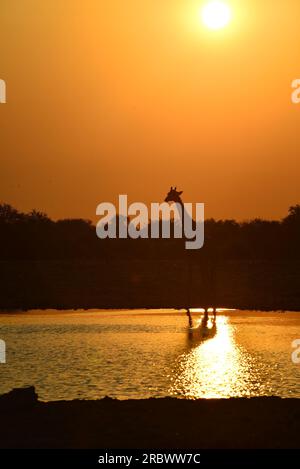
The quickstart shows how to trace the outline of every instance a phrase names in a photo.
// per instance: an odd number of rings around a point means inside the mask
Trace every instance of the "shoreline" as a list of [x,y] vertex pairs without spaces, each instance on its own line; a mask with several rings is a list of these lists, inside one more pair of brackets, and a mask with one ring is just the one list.
[[0,448],[81,448],[85,449],[100,448],[157,448],[223,449],[292,449],[299,448],[298,425],[300,417],[300,399],[285,399],[270,397],[189,400],[172,398],[155,398],[140,400],[117,400],[109,398],[92,401],[76,400],[70,401],[40,402],[33,386],[12,391],[0,397]]
[[[186,309],[182,308],[163,307],[161,308],[114,308],[74,308],[66,309],[44,308],[22,309],[0,309],[0,315],[37,314],[47,314],[51,315],[80,313],[81,314],[92,314],[97,313],[101,314],[110,313],[129,313],[133,315],[158,315],[169,316],[181,314],[186,314]],[[300,305],[298,309],[293,310],[291,309],[247,309],[221,308],[217,310],[217,316],[241,316],[245,313],[250,313],[258,317],[264,314],[268,315],[274,313],[279,314],[300,313]],[[201,310],[201,308],[190,308],[195,310],[191,312],[193,316],[200,316],[204,314],[206,310]],[[212,316],[213,312],[210,311],[207,313]]]

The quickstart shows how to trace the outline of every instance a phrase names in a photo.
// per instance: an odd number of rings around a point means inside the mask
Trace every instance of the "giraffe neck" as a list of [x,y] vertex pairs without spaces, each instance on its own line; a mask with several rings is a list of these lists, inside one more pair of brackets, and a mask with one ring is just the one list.
[[[187,212],[184,204],[180,198],[179,203],[181,207],[181,211],[182,225],[184,231],[184,227],[185,219],[187,218],[191,218],[190,214]],[[193,219],[192,220],[192,225],[194,228],[195,223]]]
[[184,204],[180,198],[179,203],[181,207],[181,216],[182,228],[184,231],[184,223],[186,214],[185,213],[185,208]]

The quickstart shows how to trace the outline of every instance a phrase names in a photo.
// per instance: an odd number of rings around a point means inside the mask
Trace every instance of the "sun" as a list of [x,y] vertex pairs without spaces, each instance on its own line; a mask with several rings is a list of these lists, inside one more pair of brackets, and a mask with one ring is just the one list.
[[224,2],[218,1],[213,0],[205,5],[202,9],[201,14],[202,20],[206,27],[213,30],[217,30],[223,28],[229,24],[231,20],[232,16],[232,12],[230,6]]

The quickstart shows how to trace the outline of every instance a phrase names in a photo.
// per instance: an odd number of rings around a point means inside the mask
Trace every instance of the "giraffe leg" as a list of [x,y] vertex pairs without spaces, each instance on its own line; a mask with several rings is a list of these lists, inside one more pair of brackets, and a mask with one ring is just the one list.
[[190,308],[187,308],[187,314],[189,322],[189,327],[193,327],[193,321],[192,316],[190,310]]
[[208,308],[205,308],[204,316],[202,322],[203,326],[206,327],[208,322]]

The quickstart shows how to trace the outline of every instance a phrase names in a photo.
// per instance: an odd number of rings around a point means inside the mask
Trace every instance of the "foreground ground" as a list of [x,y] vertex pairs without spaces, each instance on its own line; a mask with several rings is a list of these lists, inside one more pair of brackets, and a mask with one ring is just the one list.
[[10,393],[0,397],[0,448],[191,448],[205,449],[214,448],[300,448],[298,428],[300,419],[300,400],[294,399],[266,398],[188,401],[169,398],[159,399],[119,401],[107,398],[97,401],[64,401],[45,403],[39,402],[33,387],[21,390],[15,390]]

